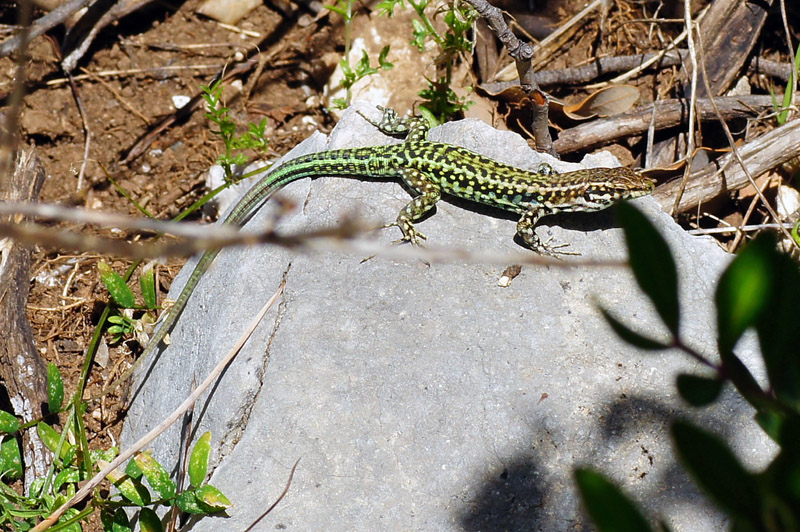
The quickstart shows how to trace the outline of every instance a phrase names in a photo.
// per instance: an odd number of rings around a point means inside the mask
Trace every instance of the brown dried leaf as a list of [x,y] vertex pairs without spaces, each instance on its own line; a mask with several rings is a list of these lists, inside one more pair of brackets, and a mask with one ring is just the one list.
[[582,101],[576,104],[563,105],[563,113],[573,120],[586,120],[596,116],[605,117],[622,113],[633,107],[640,97],[639,90],[635,87],[627,85],[618,85],[604,88],[592,93]]

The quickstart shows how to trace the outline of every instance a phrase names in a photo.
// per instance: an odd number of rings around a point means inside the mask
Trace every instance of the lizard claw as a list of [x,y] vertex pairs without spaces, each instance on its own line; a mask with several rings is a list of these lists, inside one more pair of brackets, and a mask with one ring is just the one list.
[[544,242],[539,241],[533,249],[541,255],[549,256],[554,258],[559,259],[563,256],[580,256],[580,252],[560,251],[560,250],[569,246],[568,242],[551,246],[550,244],[553,237],[551,236]]
[[[390,245],[395,246],[406,243],[410,243],[413,247],[423,247],[419,240],[427,240],[427,237],[412,226],[403,225],[401,222],[396,221],[394,222],[388,223],[381,227],[380,229],[398,226],[403,232],[403,236],[399,239],[392,241]],[[359,262],[363,263],[375,257],[374,253]],[[420,261],[429,266],[431,264],[424,260],[420,259]]]

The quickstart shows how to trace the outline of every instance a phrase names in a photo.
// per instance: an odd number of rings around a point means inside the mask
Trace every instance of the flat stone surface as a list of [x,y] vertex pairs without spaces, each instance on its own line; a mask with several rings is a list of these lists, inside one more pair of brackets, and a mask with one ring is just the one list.
[[[496,286],[505,265],[404,262],[331,253],[297,254],[270,246],[223,251],[203,278],[172,335],[172,344],[137,377],[138,388],[121,441],[126,447],[168,415],[224,355],[285,277],[287,285],[279,306],[270,311],[214,388],[196,404],[191,439],[212,430],[215,466],[211,479],[235,504],[226,518],[203,518],[191,530],[242,530],[258,518],[283,490],[293,463],[300,460],[289,494],[254,530],[513,531],[590,530],[571,478],[573,467],[590,464],[609,474],[655,518],[660,515],[676,532],[724,529],[725,519],[701,497],[677,464],[667,435],[670,419],[689,417],[721,433],[749,467],[763,466],[776,451],[752,420],[753,410],[730,390],[712,409],[692,410],[678,398],[673,381],[679,372],[701,370],[679,352],[644,353],[621,342],[598,315],[598,301],[634,327],[654,335],[662,334],[656,315],[626,269],[619,267],[525,267],[506,289]],[[279,223],[284,232],[332,227],[352,213],[377,223],[392,221],[409,196],[398,183],[323,178],[292,183],[279,193],[300,207]],[[731,259],[709,238],[689,237],[648,197],[635,202],[668,238],[680,270],[683,332],[691,345],[711,356],[715,351],[712,294],[718,275]],[[513,238],[515,217],[459,201],[441,201],[435,214],[419,224],[430,246],[450,246],[476,251],[520,252]],[[567,243],[585,259],[624,259],[622,233],[607,213],[546,218],[539,235]],[[457,143],[503,161],[536,169],[542,160],[516,135],[466,120],[435,129],[430,138]],[[324,135],[314,135],[290,154],[390,142],[353,113],[347,113],[326,144]],[[155,456],[167,467],[175,467],[182,430],[176,425],[152,444]],[[761,376],[755,342],[749,337],[737,353]],[[270,201],[247,227],[263,227],[275,208]],[[375,236],[386,243],[400,236],[394,227]],[[184,269],[172,287],[175,298],[189,273]],[[552,163],[557,170],[573,169],[575,165]]]

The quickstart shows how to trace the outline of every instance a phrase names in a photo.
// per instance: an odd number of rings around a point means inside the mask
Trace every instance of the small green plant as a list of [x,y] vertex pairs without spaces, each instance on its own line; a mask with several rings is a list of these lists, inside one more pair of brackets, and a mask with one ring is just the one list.
[[351,87],[358,81],[367,76],[377,73],[379,69],[386,70],[393,68],[393,64],[385,60],[390,48],[388,44],[380,51],[378,59],[378,68],[370,66],[370,60],[366,50],[362,50],[362,56],[356,65],[354,70],[350,65],[346,54],[340,62],[344,77],[341,84],[346,90],[346,98],[334,98],[333,103],[335,108],[343,109],[349,106],[351,98]]
[[[686,421],[672,423],[671,434],[678,457],[695,481],[729,517],[732,531],[800,531],[800,364],[800,330],[795,321],[800,304],[800,268],[788,255],[777,250],[776,240],[769,234],[760,234],[740,252],[721,276],[715,294],[718,358],[712,359],[689,346],[681,336],[677,270],[669,248],[652,224],[631,205],[622,204],[617,207],[618,218],[625,231],[632,270],[641,289],[650,299],[671,337],[668,341],[657,340],[630,329],[605,309],[600,309],[611,326],[627,343],[648,351],[676,349],[701,363],[709,371],[702,375],[686,373],[677,377],[676,386],[681,397],[693,407],[702,408],[716,401],[725,385],[731,385],[756,410],[755,418],[764,432],[779,446],[779,453],[763,471],[755,473],[747,470],[724,441],[706,429]],[[630,531],[645,532],[653,530],[633,503],[606,478],[590,468],[576,470],[575,477],[587,510],[600,531]],[[748,329],[754,329],[758,337],[769,383],[763,388],[735,353],[735,346]]]
[[[115,273],[105,262],[101,261],[98,264],[98,270],[102,281],[108,290],[113,303],[113,307],[107,321],[112,324],[107,330],[112,336],[112,343],[118,343],[127,338],[136,335],[140,343],[146,343],[141,335],[144,331],[146,325],[155,321],[155,317],[151,311],[157,309],[153,262],[144,265],[140,274],[140,286],[144,301],[144,306],[136,304],[135,295],[123,277]],[[135,319],[132,311],[138,309],[144,309],[148,311],[143,314],[141,318]]]
[[436,58],[437,74],[435,80],[428,80],[428,88],[421,90],[418,94],[423,100],[419,107],[426,109],[440,123],[466,110],[473,103],[464,98],[459,98],[452,88],[452,77],[455,64],[463,56],[472,52],[473,42],[469,35],[471,29],[478,16],[477,12],[468,4],[455,0],[440,8],[434,13],[434,18],[441,15],[448,29],[443,35],[438,32],[425,11],[432,0],[383,0],[377,7],[384,15],[392,17],[397,6],[404,7],[406,1],[414,10],[419,18],[413,20],[413,30],[411,44],[423,53],[427,40],[433,40],[440,50]]
[[[27,531],[70,499],[77,492],[78,484],[86,480],[119,454],[116,447],[105,450],[89,450],[82,419],[86,411],[86,403],[73,401],[65,406],[63,382],[57,367],[52,364],[48,365],[48,407],[51,415],[66,411],[65,429],[60,432],[40,419],[23,425],[12,413],[0,411],[0,530]],[[139,453],[128,464],[124,473],[115,471],[108,477],[119,493],[106,498],[96,491],[90,504],[80,511],[74,508],[68,510],[51,530],[82,531],[82,524],[95,510],[99,510],[104,531],[127,532],[133,530],[124,508],[136,508],[141,530],[162,531],[161,521],[152,508],[157,505],[173,507],[182,512],[200,515],[208,515],[221,512],[230,507],[230,502],[220,490],[204,482],[207,475],[211,434],[207,433],[200,437],[192,450],[188,468],[189,488],[180,491],[165,469],[147,453]],[[54,457],[47,476],[34,480],[27,495],[18,494],[7,482],[22,478],[23,472],[16,433],[34,426],[43,444],[52,452]]]
[[354,0],[338,0],[333,4],[324,6],[325,8],[342,16],[345,23],[345,49],[340,64],[344,78],[339,85],[345,88],[346,92],[345,98],[337,98],[333,100],[333,107],[343,109],[350,105],[352,96],[351,91],[353,85],[358,81],[381,70],[390,70],[394,65],[386,60],[391,47],[387,44],[379,54],[377,67],[372,67],[366,50],[362,50],[362,56],[353,69],[349,60],[352,43],[352,23],[355,17],[353,9]]
[[200,85],[208,111],[204,115],[220,129],[211,131],[223,140],[225,149],[224,154],[220,155],[217,162],[223,168],[228,181],[234,181],[234,166],[244,165],[248,159],[244,152],[250,150],[265,151],[268,145],[268,141],[264,138],[266,126],[266,117],[257,124],[249,122],[247,131],[241,134],[237,134],[237,124],[230,116],[230,109],[222,105],[222,82],[216,82],[209,86]]
[[[789,78],[784,90],[782,105],[779,105],[775,94],[770,84],[770,93],[772,97],[773,107],[777,114],[776,119],[779,125],[785,124],[789,116],[790,111],[789,107],[792,101],[792,95],[796,89],[796,81],[794,78],[794,72],[790,72]],[[800,45],[799,43],[794,59],[796,70],[800,70]]]
[[[159,505],[174,506],[182,512],[198,515],[208,515],[223,511],[231,506],[230,500],[217,488],[204,482],[208,469],[211,433],[207,432],[199,438],[191,453],[188,468],[190,488],[180,491],[166,469],[148,453],[138,453],[133,460],[129,461],[124,473],[117,472],[108,478],[118,489],[121,496],[101,511],[101,519],[106,530],[119,530],[120,525],[124,531],[132,530],[125,512],[120,513],[120,506],[132,506],[140,508],[139,521],[144,520],[159,528],[151,528],[147,530],[161,530],[158,518],[149,506]],[[144,479],[158,497],[153,497],[142,482]]]

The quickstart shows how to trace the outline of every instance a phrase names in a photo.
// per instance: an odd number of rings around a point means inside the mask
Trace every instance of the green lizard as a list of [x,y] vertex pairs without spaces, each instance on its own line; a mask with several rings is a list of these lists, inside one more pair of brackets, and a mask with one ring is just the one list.
[[[429,126],[422,117],[399,118],[393,110],[381,108],[384,116],[379,123],[361,115],[384,134],[406,138],[402,144],[334,150],[301,156],[269,170],[243,197],[223,220],[224,224],[242,226],[275,191],[297,179],[325,176],[399,177],[416,195],[400,212],[394,224],[402,230],[402,240],[418,245],[425,236],[415,229],[414,223],[435,206],[443,193],[521,214],[517,226],[517,233],[525,244],[537,252],[552,255],[555,249],[540,241],[534,230],[537,223],[543,216],[561,212],[596,211],[605,209],[617,200],[642,196],[650,193],[654,186],[652,181],[627,168],[595,168],[557,174],[547,165],[543,165],[535,172],[512,167],[460,147],[426,140]],[[202,255],[177,299],[141,356],[140,361],[154,351],[174,325],[199,281],[220,250],[209,250]]]

